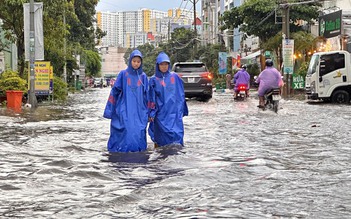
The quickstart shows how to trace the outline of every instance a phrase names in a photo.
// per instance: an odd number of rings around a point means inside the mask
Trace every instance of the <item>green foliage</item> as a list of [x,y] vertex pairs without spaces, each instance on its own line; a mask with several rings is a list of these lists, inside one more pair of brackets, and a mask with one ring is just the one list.
[[219,52],[224,51],[225,51],[221,44],[208,44],[204,46],[200,46],[198,50],[199,54],[201,54],[200,59],[201,61],[205,63],[210,72],[213,73],[215,79],[220,76],[218,72],[218,56]]
[[[183,28],[176,28],[172,34],[171,39],[167,44],[160,45],[163,51],[169,54],[172,63],[177,62],[193,61],[194,59],[194,49],[193,47],[195,43],[199,43],[195,40],[196,37],[194,31],[192,30],[187,29]],[[198,54],[195,54],[198,58]]]
[[272,36],[264,42],[262,42],[261,48],[266,51],[277,51],[278,48],[281,48],[282,40],[283,40],[282,33],[283,32],[279,32],[278,34]]
[[95,51],[89,50],[84,50],[82,58],[82,60],[85,64],[86,70],[86,75],[88,76],[97,77],[101,70],[101,58],[99,54]]
[[[98,0],[78,0],[74,1],[50,0],[42,0],[44,6],[43,15],[43,24],[45,52],[45,59],[50,62],[54,67],[54,72],[56,76],[61,76],[65,62],[67,62],[67,70],[68,76],[74,69],[78,69],[78,66],[74,64],[73,56],[84,49],[87,50],[94,50],[95,42],[95,35],[98,40],[107,34],[98,29],[96,31],[93,26],[95,10]],[[0,18],[3,22],[2,27],[6,39],[16,44],[17,48],[19,72],[20,76],[24,76],[25,72],[26,63],[24,59],[23,7],[23,3],[28,3],[28,0],[1,0],[0,9]],[[65,42],[66,37],[66,50],[63,49]],[[64,19],[67,21],[65,26]]]
[[[68,40],[74,42],[78,43],[80,45],[85,49],[94,50],[95,44],[95,30],[93,25],[95,12],[95,8],[99,1],[97,0],[76,0],[74,1],[70,1],[70,10],[76,16],[68,18],[69,30],[70,34],[69,35]],[[101,37],[103,34],[98,36]]]
[[309,63],[310,62],[306,61],[302,63],[300,67],[296,73],[299,75],[301,75],[304,79],[306,76],[307,72],[309,64]]
[[[226,11],[220,20],[225,24],[221,28],[222,30],[226,29],[230,29],[239,28],[241,32],[243,32],[249,35],[254,35],[259,37],[262,42],[266,42],[270,37],[278,34],[282,30],[281,25],[275,24],[275,10],[279,6],[276,1],[268,0],[249,0],[240,6],[232,8],[231,11]],[[314,21],[313,20],[318,18],[318,11],[321,4],[317,2],[313,3],[307,4],[300,4],[293,5],[289,7],[290,11],[290,32],[296,32],[302,30],[302,27],[298,25],[296,21],[303,20],[310,23]]]
[[27,1],[21,0],[2,0],[0,6],[0,18],[3,22],[2,27],[6,39],[13,43],[16,43],[17,49],[18,60],[19,68],[19,76],[23,76],[25,66],[24,57],[24,36],[23,27],[24,23],[23,14],[23,4]]
[[252,79],[254,76],[258,76],[260,73],[260,69],[258,64],[256,63],[252,64],[247,66],[247,70],[251,77]]
[[[166,43],[160,45],[156,48],[150,44],[145,44],[137,47],[137,49],[141,51],[143,55],[143,69],[145,73],[149,76],[153,75],[155,72],[155,67],[156,59],[158,55],[161,51],[165,52],[170,58],[172,64],[176,62],[192,61],[194,56],[193,51],[193,47],[195,39],[194,31],[188,29],[182,28],[177,28],[172,34],[172,39]],[[130,54],[135,48],[129,48],[126,52],[124,56],[125,63],[128,65],[128,61]],[[202,54],[199,51],[196,56],[200,56],[198,54]]]
[[7,70],[0,74],[0,96],[6,94],[4,93],[8,90],[17,90],[22,91],[27,94],[27,90],[28,88],[26,80],[22,79],[17,72],[9,70]]
[[318,38],[316,38],[311,34],[304,31],[300,31],[292,34],[292,38],[294,39],[294,48],[295,52],[300,53],[305,57],[306,56],[310,53],[314,53],[311,51],[314,51],[316,47],[316,45]]
[[65,101],[67,98],[68,93],[67,88],[67,83],[66,83],[60,78],[56,76],[54,76],[53,81],[53,94],[54,100],[63,101]]
[[[155,72],[155,67],[156,59],[157,55],[163,50],[160,48],[155,48],[153,45],[149,44],[145,44],[137,47],[138,50],[142,53],[143,57],[142,63],[143,65],[143,70],[148,76],[152,76]],[[124,56],[125,63],[128,65],[129,61],[130,53],[135,49],[129,48],[128,48]]]

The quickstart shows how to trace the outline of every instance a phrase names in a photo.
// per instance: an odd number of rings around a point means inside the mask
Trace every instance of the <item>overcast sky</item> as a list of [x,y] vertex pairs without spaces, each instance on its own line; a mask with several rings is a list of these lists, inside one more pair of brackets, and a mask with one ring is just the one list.
[[[189,10],[191,9],[192,11],[192,0],[186,0],[188,1],[180,0],[100,0],[96,8],[96,11],[104,11],[104,12],[108,11],[112,12],[121,11],[127,11],[131,10],[132,11],[137,10],[143,8],[153,9],[156,10],[165,11],[165,13],[168,9],[179,8],[184,8]],[[196,5],[198,13],[200,11],[200,7],[201,1],[197,0],[197,4]]]

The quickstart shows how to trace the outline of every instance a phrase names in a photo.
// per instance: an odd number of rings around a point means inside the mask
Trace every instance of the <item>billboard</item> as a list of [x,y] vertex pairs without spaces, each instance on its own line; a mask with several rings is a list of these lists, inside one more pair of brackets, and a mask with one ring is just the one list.
[[[35,74],[34,89],[36,94],[49,94],[50,91],[52,91],[51,83],[49,82],[52,82],[53,74],[53,69],[49,61],[37,61],[34,63],[35,67]],[[28,73],[28,81],[30,81],[30,76]],[[31,86],[29,84],[31,83],[28,83],[28,86]],[[28,91],[30,88],[28,87]]]
[[283,56],[284,74],[293,74],[294,64],[294,40],[292,39],[283,39],[282,43],[283,47],[282,52],[283,52]]
[[219,57],[218,61],[219,67],[219,74],[226,74],[227,72],[227,53],[225,52],[219,52]]
[[319,17],[319,36],[322,36],[326,38],[329,38],[337,36],[341,34],[342,14],[342,10],[340,10],[338,11],[320,16]]
[[[34,3],[34,21],[35,43],[35,60],[44,60],[44,47],[43,26],[43,3],[41,2],[38,2]],[[23,4],[24,12],[24,34],[25,54],[25,60],[29,62],[30,56],[30,3],[25,3]]]

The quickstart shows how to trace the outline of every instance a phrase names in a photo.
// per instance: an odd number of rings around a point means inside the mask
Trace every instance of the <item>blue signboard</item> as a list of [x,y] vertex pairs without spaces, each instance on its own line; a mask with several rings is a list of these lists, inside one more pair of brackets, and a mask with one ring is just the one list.
[[219,58],[218,60],[219,64],[218,62],[219,66],[219,74],[226,74],[227,72],[227,53],[225,52],[219,52]]

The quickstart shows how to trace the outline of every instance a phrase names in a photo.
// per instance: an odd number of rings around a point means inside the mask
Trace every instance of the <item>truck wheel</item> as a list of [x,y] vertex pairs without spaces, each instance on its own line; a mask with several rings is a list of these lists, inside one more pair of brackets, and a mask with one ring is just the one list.
[[348,92],[344,90],[338,90],[334,92],[332,96],[332,101],[333,103],[342,104],[349,104],[350,102],[350,96]]

